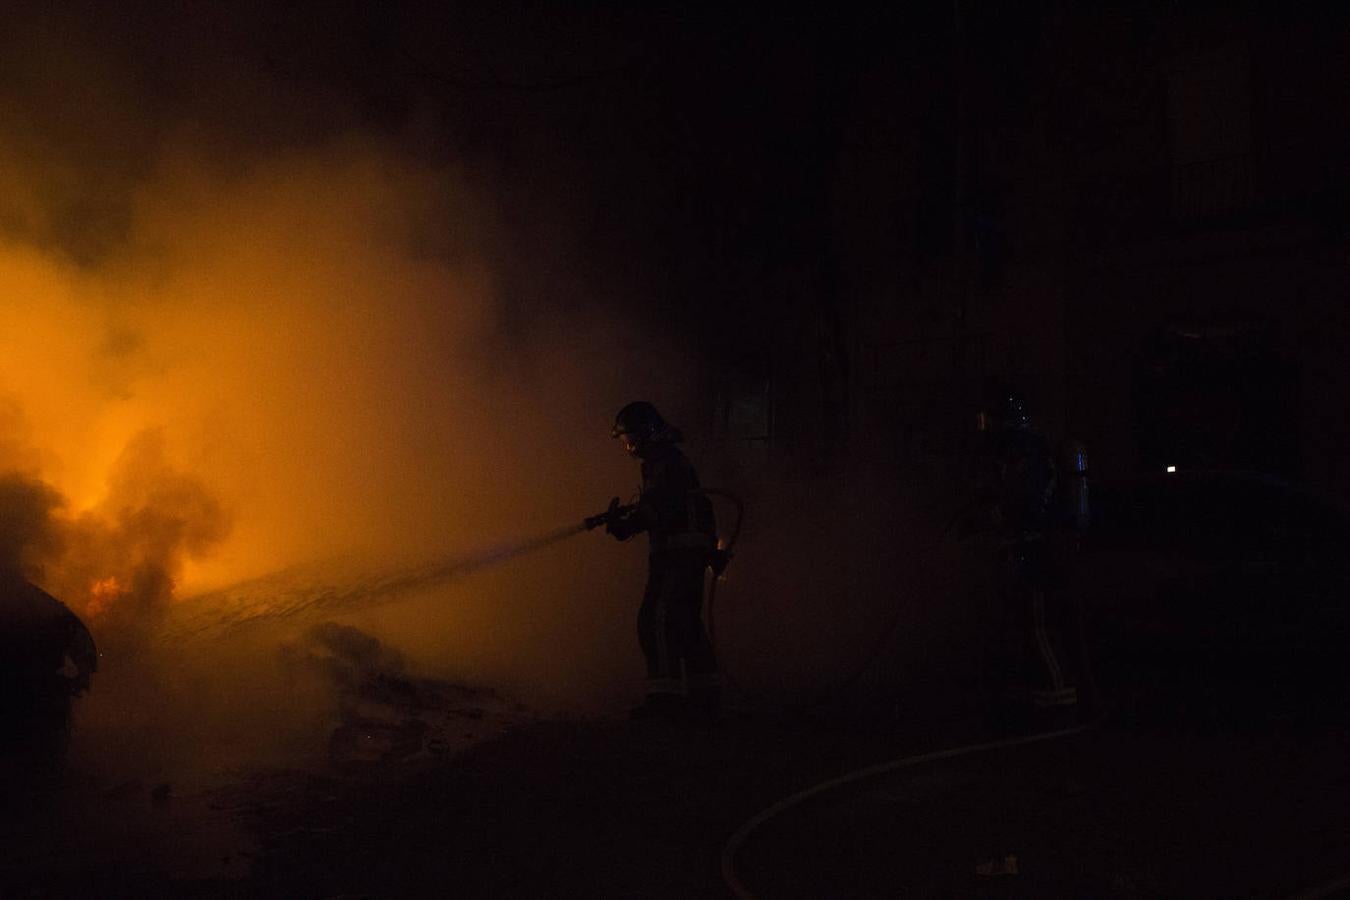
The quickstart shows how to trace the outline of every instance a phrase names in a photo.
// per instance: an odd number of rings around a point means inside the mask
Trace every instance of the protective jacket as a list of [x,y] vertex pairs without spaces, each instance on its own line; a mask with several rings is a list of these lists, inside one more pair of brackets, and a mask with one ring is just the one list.
[[1057,478],[1057,473],[1053,455],[1045,438],[1031,428],[1002,429],[988,436],[981,455],[987,467],[983,474],[983,489],[992,505],[997,530],[1009,538],[1016,539],[1043,535],[1053,524]]
[[685,551],[706,556],[716,547],[716,523],[711,503],[706,496],[697,493],[700,487],[698,476],[692,464],[676,445],[670,443],[654,444],[642,463],[642,489],[639,501],[631,514],[610,529],[621,541],[641,532],[648,533],[652,556]]
[[710,500],[698,492],[699,481],[694,467],[674,443],[651,444],[642,461],[643,486],[639,502],[629,515],[610,525],[611,534],[623,541],[645,530],[650,542],[648,577],[638,617],[638,639],[647,664],[647,692],[650,697],[677,695],[704,709],[715,708],[720,687],[714,652],[701,620],[705,574],[716,544],[716,525]]

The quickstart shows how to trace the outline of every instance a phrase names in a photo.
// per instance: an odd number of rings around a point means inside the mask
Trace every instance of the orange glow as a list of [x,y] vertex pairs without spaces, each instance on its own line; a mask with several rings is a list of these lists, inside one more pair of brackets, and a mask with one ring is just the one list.
[[[310,155],[259,163],[243,176],[223,177],[186,154],[138,192],[131,231],[121,249],[93,266],[72,266],[58,252],[0,237],[0,331],[7,339],[0,361],[0,469],[39,478],[65,498],[61,517],[80,533],[63,564],[48,568],[49,585],[75,604],[89,592],[91,615],[105,612],[113,597],[106,573],[81,571],[104,562],[129,575],[136,566],[157,559],[187,593],[253,576],[306,559],[360,547],[425,555],[433,546],[388,536],[390,522],[443,521],[435,549],[464,531],[442,501],[473,454],[465,421],[481,415],[480,392],[459,359],[480,328],[487,305],[485,269],[469,255],[451,267],[437,253],[409,253],[409,240],[436,249],[422,234],[441,213],[427,198],[444,192],[439,175],[399,164],[374,145],[342,141]],[[133,450],[152,434],[153,454]]]
[[[519,229],[514,174],[484,158],[450,159],[433,107],[412,115],[408,129],[372,126],[365,106],[306,79],[276,78],[272,62],[253,72],[233,42],[221,57],[168,44],[191,68],[167,79],[157,38],[151,53],[120,56],[120,43],[88,24],[96,4],[79,14],[35,12],[3,33],[8,77],[0,80],[0,449],[0,539],[33,581],[84,618],[104,657],[80,724],[178,742],[212,718],[234,740],[243,708],[288,707],[284,720],[312,715],[312,705],[279,683],[276,648],[312,624],[299,615],[225,638],[177,639],[185,622],[222,621],[249,583],[266,609],[296,570],[320,585],[357,583],[376,574],[502,545],[578,521],[641,477],[608,438],[614,410],[641,395],[684,422],[671,398],[701,370],[663,329],[657,338],[625,329],[594,296],[583,236],[593,213],[564,203],[539,228]],[[549,550],[368,612],[341,614],[438,676],[500,684],[542,702],[583,700],[626,689],[639,658],[628,625],[646,556],[596,537],[574,553]],[[233,34],[232,27],[211,21],[210,34]],[[156,33],[135,22],[137,42]],[[317,606],[303,616],[339,616]]]
[[86,614],[93,618],[100,617],[121,593],[121,589],[116,577],[111,576],[95,581],[91,584],[89,591],[89,599],[85,609]]
[[[39,584],[84,616],[102,644],[123,633],[138,640],[194,607],[174,603],[294,567],[379,571],[465,553],[575,522],[638,475],[608,439],[611,416],[638,389],[632,372],[655,371],[679,384],[682,370],[664,363],[653,342],[619,337],[608,324],[540,320],[538,343],[498,333],[493,210],[454,170],[424,167],[371,138],[343,138],[301,150],[262,156],[224,171],[189,148],[174,148],[134,190],[130,221],[105,255],[76,265],[58,248],[0,233],[0,472],[49,486],[58,498],[48,523],[58,532],[33,561]],[[579,603],[621,603],[616,568],[638,578],[643,558],[595,543],[603,566],[550,554],[514,563],[510,572],[482,573],[450,603],[428,597],[434,611],[382,612],[378,625],[402,650],[478,672],[512,667],[511,677],[550,682],[557,663],[549,622],[565,629]],[[591,646],[572,648],[596,672],[626,672],[624,617],[607,609]],[[643,346],[641,366],[622,359],[597,368],[616,346]],[[611,677],[592,674],[576,683],[609,684]]]

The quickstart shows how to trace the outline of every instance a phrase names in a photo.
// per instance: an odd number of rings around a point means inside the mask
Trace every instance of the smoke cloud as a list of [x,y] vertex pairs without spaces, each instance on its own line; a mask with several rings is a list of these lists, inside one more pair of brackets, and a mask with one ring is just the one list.
[[[85,619],[103,650],[102,670],[80,711],[86,741],[145,751],[159,734],[196,753],[253,724],[253,740],[312,698],[290,693],[276,647],[296,638],[283,630],[188,648],[165,640],[165,621],[243,581],[299,569],[333,579],[446,557],[576,522],[637,482],[637,472],[607,438],[608,419],[620,404],[643,395],[681,416],[690,354],[658,343],[584,304],[581,279],[511,251],[509,185],[473,162],[426,150],[451,125],[430,125],[407,95],[393,125],[370,114],[372,69],[342,80],[332,64],[354,48],[299,40],[307,32],[280,12],[167,18],[134,6],[115,17],[95,6],[73,12],[18,13],[0,51],[0,303],[0,512],[0,549]],[[513,691],[542,706],[595,707],[631,691],[640,668],[631,631],[643,554],[591,538],[585,550],[554,548],[511,566],[357,614],[346,623],[406,655],[408,668]],[[548,298],[507,296],[505,274],[513,284],[548,284]]]

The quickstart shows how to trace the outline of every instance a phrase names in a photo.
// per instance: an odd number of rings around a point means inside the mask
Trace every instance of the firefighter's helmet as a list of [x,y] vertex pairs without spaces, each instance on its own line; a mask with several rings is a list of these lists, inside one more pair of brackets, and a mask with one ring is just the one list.
[[612,438],[622,438],[630,453],[639,453],[647,446],[657,443],[676,443],[683,439],[678,429],[666,422],[654,405],[646,401],[636,401],[626,405],[617,413],[611,434]]
[[1020,392],[1010,385],[1000,382],[992,381],[985,385],[983,403],[977,417],[977,426],[980,431],[987,432],[1030,428],[1031,420],[1025,399]]

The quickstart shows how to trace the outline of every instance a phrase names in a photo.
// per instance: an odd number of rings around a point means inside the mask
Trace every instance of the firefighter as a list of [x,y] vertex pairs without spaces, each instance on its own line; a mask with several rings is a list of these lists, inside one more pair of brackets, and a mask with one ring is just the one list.
[[611,433],[631,456],[641,460],[642,488],[637,503],[608,518],[606,531],[622,542],[645,531],[650,543],[648,576],[638,617],[638,637],[647,667],[646,700],[632,712],[635,718],[688,714],[709,720],[717,715],[720,698],[720,681],[712,647],[704,627],[702,614],[705,574],[716,548],[716,527],[711,501],[701,492],[696,470],[678,446],[682,433],[664,420],[651,402],[636,401],[619,410]]
[[62,762],[68,739],[72,699],[88,689],[92,674],[97,670],[97,653],[92,637],[81,620],[65,605],[24,578],[16,567],[0,566],[0,757],[27,770],[52,770]]
[[1051,531],[1062,524],[1060,474],[1047,439],[1034,428],[1024,400],[1015,389],[995,383],[986,387],[986,400],[977,417],[976,494],[962,521],[963,533],[979,530],[994,534],[999,547],[999,601],[986,662],[986,690],[992,719],[998,727],[1069,723],[1079,718],[1079,673],[1087,670],[1081,623],[1062,584],[1058,546]]

